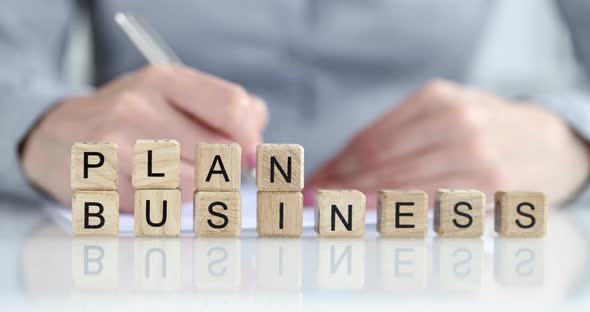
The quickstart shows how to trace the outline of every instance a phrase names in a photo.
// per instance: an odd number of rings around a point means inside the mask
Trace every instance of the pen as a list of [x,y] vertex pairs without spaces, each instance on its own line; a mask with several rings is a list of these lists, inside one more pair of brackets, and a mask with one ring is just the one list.
[[[142,19],[136,15],[128,12],[118,12],[114,15],[114,19],[133,44],[142,54],[147,61],[151,64],[183,64],[179,57],[175,54],[171,47],[161,38],[156,31],[152,28]],[[242,171],[242,176],[251,182],[255,182],[255,169]]]

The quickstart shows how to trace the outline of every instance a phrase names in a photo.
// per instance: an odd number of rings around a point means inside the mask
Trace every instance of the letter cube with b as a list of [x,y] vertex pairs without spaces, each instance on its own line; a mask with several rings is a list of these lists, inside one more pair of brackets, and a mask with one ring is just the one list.
[[536,192],[501,192],[495,193],[495,231],[501,235],[508,237],[541,237],[545,235],[546,229],[546,201],[544,193]]
[[76,236],[84,236],[88,235],[95,236],[117,236],[119,228],[119,197],[117,191],[76,191],[72,198],[72,233]]

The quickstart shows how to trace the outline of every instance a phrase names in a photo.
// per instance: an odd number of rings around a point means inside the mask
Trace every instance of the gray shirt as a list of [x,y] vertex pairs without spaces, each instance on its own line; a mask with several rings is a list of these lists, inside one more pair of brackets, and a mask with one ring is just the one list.
[[[440,77],[463,83],[493,3],[487,0],[435,0],[425,1],[403,0],[337,1],[292,0],[214,1],[186,0],[170,2],[109,0],[82,2],[61,0],[43,1],[4,0],[0,16],[0,154],[0,195],[32,198],[37,196],[22,174],[18,152],[19,143],[40,116],[61,99],[82,91],[64,83],[62,64],[71,18],[83,8],[89,13],[92,22],[95,64],[94,88],[123,73],[143,66],[145,61],[113,22],[112,15],[119,10],[136,12],[156,28],[186,64],[245,86],[249,91],[265,99],[269,106],[271,118],[265,137],[266,142],[298,143],[306,147],[306,171],[311,172],[339,150],[352,135],[394,105],[409,92],[430,79]],[[590,138],[590,99],[587,94],[568,94],[546,95],[530,94],[539,102],[561,115],[585,138]],[[590,65],[590,2],[583,0],[562,0],[557,5],[570,28],[579,61],[587,70]]]

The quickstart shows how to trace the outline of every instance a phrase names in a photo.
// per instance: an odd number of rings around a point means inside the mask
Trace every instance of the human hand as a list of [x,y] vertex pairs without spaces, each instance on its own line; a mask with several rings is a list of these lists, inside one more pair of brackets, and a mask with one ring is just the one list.
[[129,212],[133,210],[133,200],[134,192],[131,181],[133,147],[137,139],[176,139],[181,145],[180,186],[184,200],[192,199],[194,167],[194,144],[201,142],[217,143],[236,142],[242,146],[244,164],[254,166],[256,146],[262,142],[262,133],[267,121],[267,110],[262,100],[249,94],[240,86],[192,69],[178,65],[153,65],[114,80],[89,96],[68,98],[49,111],[31,131],[23,146],[22,159],[23,168],[30,181],[66,205],[71,202],[70,177],[70,147],[75,142],[107,142],[117,144],[119,148],[119,180],[120,210]]
[[589,159],[587,143],[578,137],[559,117],[532,103],[518,103],[444,81],[434,81],[429,83],[354,137],[346,147],[307,182],[308,190],[315,188],[354,188],[367,192],[370,206],[375,206],[374,192],[379,189],[403,189],[414,188],[426,191],[432,199],[437,188],[473,188],[482,190],[490,200],[496,190],[532,190],[545,192],[552,203],[561,202],[571,197],[586,181],[589,171]]

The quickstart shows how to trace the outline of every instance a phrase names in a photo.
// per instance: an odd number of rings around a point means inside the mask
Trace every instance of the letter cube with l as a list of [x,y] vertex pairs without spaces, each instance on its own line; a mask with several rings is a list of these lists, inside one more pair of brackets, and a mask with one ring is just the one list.
[[377,213],[377,230],[381,236],[411,238],[421,238],[425,237],[427,229],[427,195],[425,192],[416,190],[382,190],[378,192]]
[[174,189],[179,187],[180,149],[179,143],[174,140],[138,140],[134,147],[134,152],[132,178],[132,183],[135,189]]
[[442,189],[437,191],[435,200],[434,219],[434,229],[437,234],[442,237],[459,237],[463,238],[470,237],[482,237],[484,230],[484,218],[485,196],[482,192],[475,190],[464,190]]
[[241,150],[240,145],[233,143],[231,144],[197,144],[195,148],[195,188],[199,191],[239,191],[241,180]]
[[239,192],[216,192],[196,191],[194,194],[194,231],[197,236],[206,237],[234,237],[239,236],[241,229],[241,197]]
[[299,192],[303,189],[304,183],[304,151],[302,146],[295,144],[261,144],[257,146],[257,170],[256,183],[259,191],[268,191]]
[[546,229],[546,201],[544,193],[538,192],[497,192],[495,195],[495,228],[496,232],[504,236],[511,237],[541,237],[545,235]]
[[365,220],[366,198],[362,192],[355,190],[317,190],[315,196],[315,228],[317,233],[323,237],[361,237],[365,231]]
[[71,189],[78,191],[113,191],[117,189],[118,173],[118,161],[117,152],[118,148],[115,144],[107,143],[74,143],[71,149]]
[[78,236],[94,235],[99,236],[117,236],[119,228],[119,197],[117,192],[113,191],[76,191],[72,198],[72,231],[73,235]]

